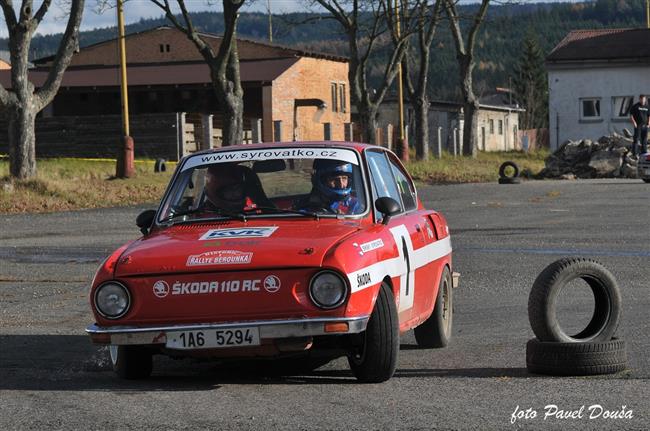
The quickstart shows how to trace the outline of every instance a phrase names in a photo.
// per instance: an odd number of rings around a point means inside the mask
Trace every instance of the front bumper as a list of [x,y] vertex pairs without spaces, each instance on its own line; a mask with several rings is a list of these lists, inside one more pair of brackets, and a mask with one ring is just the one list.
[[369,316],[349,318],[313,318],[282,320],[250,321],[222,323],[174,325],[145,327],[125,326],[100,327],[93,323],[85,329],[94,343],[101,344],[124,345],[148,345],[165,344],[167,340],[167,333],[175,331],[213,330],[234,329],[255,326],[259,328],[261,339],[293,338],[326,335],[352,334],[363,332],[367,326]]

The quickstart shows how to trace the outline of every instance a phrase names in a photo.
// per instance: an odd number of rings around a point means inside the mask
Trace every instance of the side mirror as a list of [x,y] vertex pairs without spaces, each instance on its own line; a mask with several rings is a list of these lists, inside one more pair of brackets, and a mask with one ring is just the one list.
[[153,223],[155,217],[156,211],[154,210],[145,210],[137,216],[136,220],[136,224],[140,229],[144,236],[149,233],[149,229]]
[[388,197],[380,197],[375,202],[375,207],[383,216],[382,224],[387,224],[390,220],[393,215],[398,214],[401,210],[400,205],[395,199]]

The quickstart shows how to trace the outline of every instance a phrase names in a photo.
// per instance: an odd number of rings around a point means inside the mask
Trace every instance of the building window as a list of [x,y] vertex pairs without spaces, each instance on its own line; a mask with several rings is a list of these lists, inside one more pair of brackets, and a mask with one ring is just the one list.
[[600,119],[601,117],[600,102],[600,98],[586,98],[580,100],[581,112],[581,119],[585,120],[589,120]]
[[166,44],[166,52],[170,52],[170,45],[168,44]]
[[622,96],[620,97],[612,97],[612,118],[617,119],[625,119],[629,116],[631,107],[633,104],[634,96]]
[[160,44],[159,47],[161,53],[165,52],[164,51],[164,45],[162,44]]
[[499,135],[503,135],[503,120],[498,120],[498,131]]
[[491,119],[489,121],[489,132],[490,134],[494,134],[494,121],[495,120]]
[[347,112],[347,103],[346,90],[346,86],[343,82],[339,84],[340,94],[340,111],[344,113]]
[[332,105],[332,111],[334,112],[338,112],[338,93],[337,84],[335,83],[331,83],[331,95],[332,101],[331,99]]

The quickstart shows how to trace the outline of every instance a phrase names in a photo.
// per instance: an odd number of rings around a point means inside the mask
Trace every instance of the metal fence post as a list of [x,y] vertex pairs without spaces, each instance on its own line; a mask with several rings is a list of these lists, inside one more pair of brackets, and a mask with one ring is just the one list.
[[281,142],[282,140],[282,120],[275,120],[273,123],[273,130],[274,142]]
[[456,157],[457,157],[457,144],[458,132],[458,128],[454,128],[453,131],[453,156]]
[[442,128],[443,127],[439,126],[437,132],[437,157],[440,159],[442,156]]

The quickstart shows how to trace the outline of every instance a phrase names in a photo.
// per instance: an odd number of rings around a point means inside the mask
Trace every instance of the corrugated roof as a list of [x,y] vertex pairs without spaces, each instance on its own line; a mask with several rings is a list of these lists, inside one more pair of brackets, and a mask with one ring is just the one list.
[[581,61],[588,60],[602,60],[606,61],[619,60],[634,60],[645,59],[650,60],[650,29],[608,29],[586,30],[573,30],[556,46],[546,58],[547,62]]
[[[128,66],[128,86],[149,85],[174,85],[211,83],[210,71],[208,66],[204,63],[146,65]],[[119,67],[106,67],[104,68],[67,68],[60,87],[89,87],[120,86]],[[296,58],[279,59],[252,61],[245,61],[240,63],[240,74],[242,82],[269,82],[274,80],[300,59]],[[38,87],[44,83],[48,72],[45,68],[30,71],[29,79]],[[0,71],[0,83],[6,88],[11,88],[11,79],[9,71]]]

